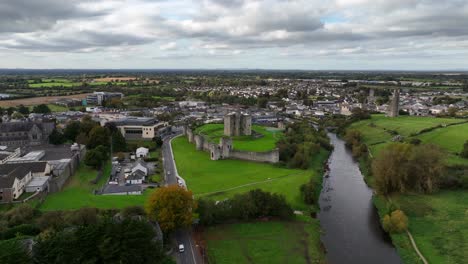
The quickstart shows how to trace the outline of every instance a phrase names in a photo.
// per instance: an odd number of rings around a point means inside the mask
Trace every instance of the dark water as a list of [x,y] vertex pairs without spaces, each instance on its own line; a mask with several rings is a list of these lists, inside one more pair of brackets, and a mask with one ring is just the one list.
[[320,204],[321,210],[318,216],[320,221],[323,232],[321,238],[327,251],[327,258],[330,264],[351,263],[357,263],[361,264],[370,263],[401,263],[399,256],[388,237],[380,227],[377,212],[372,203],[372,191],[365,183],[357,163],[353,161],[351,154],[345,147],[344,142],[335,135],[330,133],[329,136],[334,146],[334,150],[329,160],[329,173],[324,178],[322,191],[320,197]]

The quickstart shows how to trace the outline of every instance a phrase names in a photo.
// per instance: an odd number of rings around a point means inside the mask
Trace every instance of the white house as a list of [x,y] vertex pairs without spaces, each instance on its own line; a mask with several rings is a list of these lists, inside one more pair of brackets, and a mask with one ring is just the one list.
[[139,171],[143,172],[144,175],[147,176],[149,172],[149,171],[145,163],[141,161],[137,162],[136,164],[132,169],[132,174],[136,173],[135,172]]
[[149,153],[149,149],[144,147],[139,147],[138,149],[137,147],[136,153],[136,157],[139,158],[143,158],[147,157]]

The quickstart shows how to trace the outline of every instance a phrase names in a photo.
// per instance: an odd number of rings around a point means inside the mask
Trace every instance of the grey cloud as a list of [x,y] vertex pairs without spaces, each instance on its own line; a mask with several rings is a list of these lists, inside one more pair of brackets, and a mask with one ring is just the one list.
[[50,28],[59,20],[77,18],[83,18],[100,15],[103,13],[97,12],[92,12],[79,8],[78,5],[79,1],[73,0],[2,0],[0,3],[0,33],[5,32],[15,33],[20,32],[33,32],[39,30],[44,30]]

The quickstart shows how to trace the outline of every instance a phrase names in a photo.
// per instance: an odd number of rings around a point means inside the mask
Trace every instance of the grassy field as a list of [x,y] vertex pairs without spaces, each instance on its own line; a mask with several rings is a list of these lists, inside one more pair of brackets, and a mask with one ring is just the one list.
[[[277,129],[273,128],[263,127],[264,126],[253,125],[252,130],[263,135],[264,136],[259,138],[255,138],[252,136],[241,136],[233,137],[233,145],[234,149],[248,151],[254,151],[259,152],[272,150],[276,147],[276,143],[281,135],[281,131]],[[219,142],[219,139],[224,136],[224,124],[207,124],[197,128],[196,132],[208,136],[211,140],[215,142]]]
[[[212,199],[219,200],[230,197],[238,193],[243,193],[249,190],[259,188],[263,190],[284,195],[295,210],[318,210],[304,204],[300,196],[299,187],[313,176],[319,183],[322,176],[320,172],[323,162],[329,156],[324,150],[314,160],[310,170],[299,170],[282,168],[271,164],[250,162],[238,160],[225,160],[211,161],[207,152],[197,151],[194,144],[190,144],[185,137],[178,137],[171,142],[179,174],[186,180],[187,185],[194,193],[196,197],[208,197]],[[217,263],[323,263],[325,258],[320,245],[320,231],[319,220],[310,218],[306,212],[303,216],[297,216],[295,221],[285,222],[274,221],[268,222],[236,223],[209,227],[203,234],[207,249],[207,253],[211,262]],[[249,144],[257,144],[254,140]]]
[[[421,252],[430,263],[463,263],[468,257],[468,208],[468,192],[464,190],[445,190],[429,195],[417,194],[395,195],[390,197],[391,201],[404,211],[409,217],[409,228]],[[425,133],[414,135],[423,129],[434,127],[440,124],[451,124],[465,121],[460,119],[445,119],[425,117],[409,117],[387,118],[380,116],[373,116],[371,120],[362,121],[352,124],[351,128],[360,130],[363,134],[364,142],[370,146],[374,155],[390,143],[393,136],[389,134],[387,130],[396,130],[400,134],[407,137],[412,136],[420,139],[425,143],[437,144],[447,152],[449,164],[468,164],[467,160],[462,159],[455,154],[461,150],[462,145],[468,138],[468,124],[459,124],[435,129]],[[392,235],[392,239],[405,263],[420,263],[418,258],[411,246],[406,234]],[[386,212],[389,204],[382,196],[376,196],[374,200],[381,216]],[[372,177],[367,177],[367,182],[372,185]]]
[[[426,258],[431,263],[451,264],[462,263],[468,258],[468,220],[468,192],[461,190],[456,191],[441,191],[435,194],[427,195],[416,194],[398,195],[393,195],[391,198],[392,202],[405,212],[409,218],[409,228],[421,252]],[[397,245],[401,256],[406,263],[417,263],[418,259],[410,245],[406,234],[391,235],[395,245]],[[378,198],[376,204],[381,212],[385,211],[386,205],[382,198]]]
[[208,228],[204,233],[204,237],[207,241],[208,255],[211,263],[225,264],[252,263],[317,263],[324,258],[323,254],[317,249],[316,245],[320,243],[318,221],[312,220],[306,222],[302,221],[284,222],[277,221],[263,222],[241,223],[217,226]]
[[450,164],[468,164],[468,160],[461,158],[457,156],[466,140],[468,140],[468,123],[465,123],[438,128],[428,132],[416,135],[421,130],[434,127],[465,122],[466,120],[461,119],[443,118],[402,116],[395,118],[389,118],[382,115],[373,115],[371,119],[357,122],[351,125],[349,129],[357,129],[362,133],[364,142],[369,146],[373,155],[377,155],[379,151],[389,144],[394,136],[391,131],[394,131],[406,138],[419,138],[425,143],[432,143],[438,145],[443,149],[449,153],[447,161]]
[[[56,210],[71,210],[85,207],[106,208],[122,208],[133,205],[143,205],[146,198],[150,194],[149,190],[142,195],[93,195],[93,190],[98,189],[104,185],[108,177],[103,176],[97,184],[92,184],[89,182],[96,177],[97,171],[90,168],[82,164],[75,174],[71,178],[62,191],[48,195],[44,203],[40,207],[40,209],[45,211]],[[105,167],[104,175],[109,175],[110,164]]]
[[[64,112],[69,110],[69,108],[64,106],[53,104],[47,104],[47,105],[52,112]],[[29,106],[28,107],[31,112],[34,106],[35,105],[33,105]]]
[[[305,209],[306,207],[303,203],[299,193],[299,189],[300,185],[306,182],[312,177],[322,177],[313,170],[304,170],[280,168],[275,165],[263,163],[250,162],[238,160],[225,160],[211,161],[207,152],[197,151],[194,144],[190,144],[185,137],[178,137],[173,140],[172,145],[179,174],[186,180],[187,184],[196,196],[208,196],[217,200],[232,196],[237,193],[242,193],[252,189],[258,188],[268,191],[283,194],[295,209]],[[326,159],[326,153],[317,157],[317,161]]]

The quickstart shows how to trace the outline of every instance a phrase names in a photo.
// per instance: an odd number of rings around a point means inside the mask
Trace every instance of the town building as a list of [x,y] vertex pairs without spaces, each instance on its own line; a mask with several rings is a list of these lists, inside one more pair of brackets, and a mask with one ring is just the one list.
[[114,98],[120,99],[124,97],[125,96],[121,93],[101,92],[94,92],[93,94],[87,95],[86,100],[86,104],[89,105],[103,105],[104,102],[112,100]]
[[128,140],[150,140],[157,136],[159,136],[170,132],[170,128],[167,122],[159,122],[156,118],[142,117],[127,117],[112,121],[109,122],[114,123],[124,137]]
[[47,143],[49,135],[51,134],[55,127],[55,122],[45,122],[23,121],[17,122],[8,122],[0,124],[0,145],[11,147],[32,146]]

